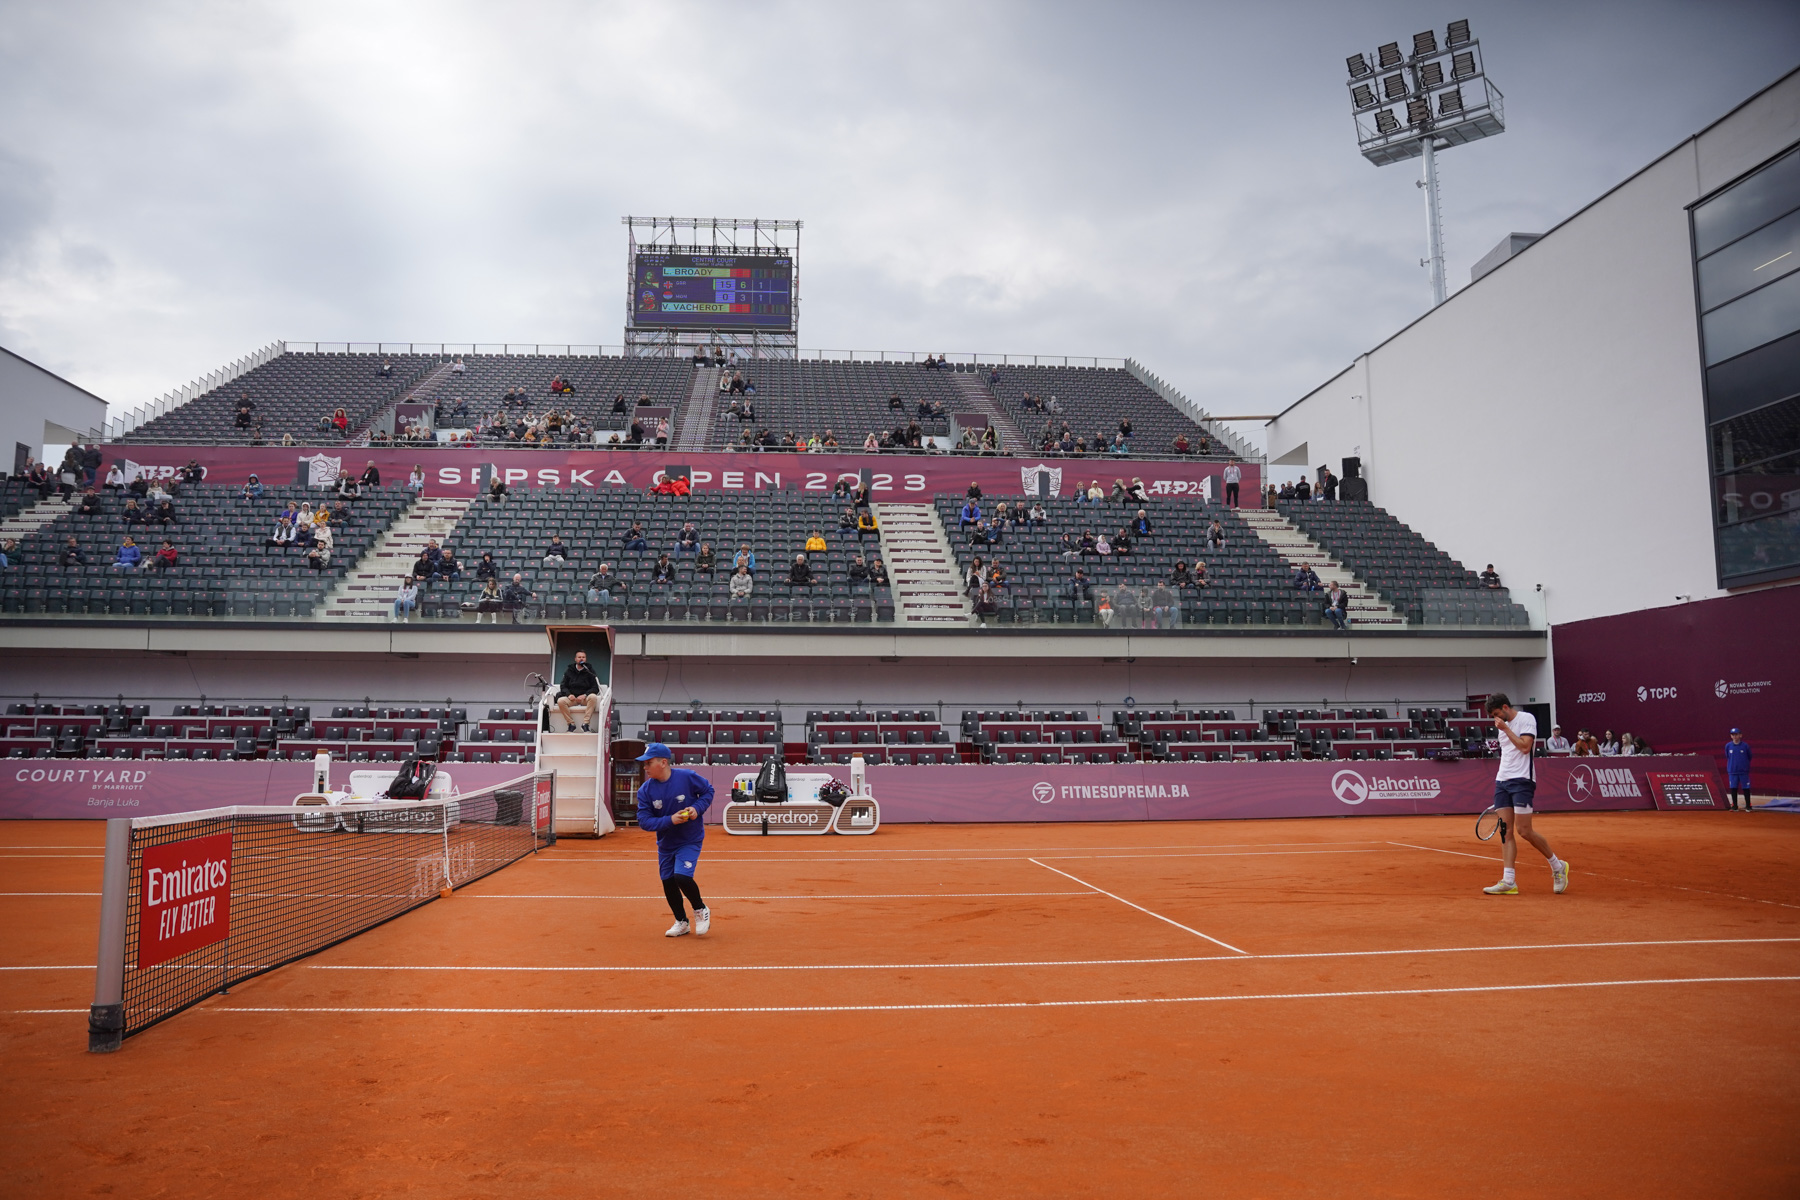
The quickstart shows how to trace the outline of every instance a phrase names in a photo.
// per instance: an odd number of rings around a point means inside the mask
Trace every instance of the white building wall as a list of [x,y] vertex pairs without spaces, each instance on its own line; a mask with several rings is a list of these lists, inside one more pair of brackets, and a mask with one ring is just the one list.
[[65,442],[105,423],[106,402],[20,357],[0,347],[0,473],[12,471],[15,445],[25,444],[34,458],[41,455],[46,442]]
[[1268,429],[1268,453],[1276,461],[1306,442],[1309,464],[1336,463],[1361,437],[1371,499],[1475,570],[1492,561],[1518,598],[1532,606],[1540,582],[1548,620],[1561,623],[1717,595],[1691,254],[1685,206],[1800,139],[1800,71],[1659,160],[1368,354],[1279,417]]

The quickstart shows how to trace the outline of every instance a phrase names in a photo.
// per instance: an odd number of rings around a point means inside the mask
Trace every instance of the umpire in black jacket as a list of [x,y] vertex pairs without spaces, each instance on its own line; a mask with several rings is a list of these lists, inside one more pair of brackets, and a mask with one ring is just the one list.
[[[585,651],[577,651],[574,660],[561,678],[556,705],[566,722],[569,731],[592,732],[591,725],[597,710],[597,694],[599,687],[597,676],[588,663]],[[579,724],[571,711],[576,708],[583,710]]]

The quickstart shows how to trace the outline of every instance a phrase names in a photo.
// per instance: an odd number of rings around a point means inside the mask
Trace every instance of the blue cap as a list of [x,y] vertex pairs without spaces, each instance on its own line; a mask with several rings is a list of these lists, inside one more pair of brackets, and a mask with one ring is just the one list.
[[672,753],[667,745],[659,742],[652,742],[647,747],[644,753],[635,760],[642,762],[657,758],[672,759]]
[[1729,731],[1731,735],[1737,735],[1741,734],[1741,729],[1734,727]]

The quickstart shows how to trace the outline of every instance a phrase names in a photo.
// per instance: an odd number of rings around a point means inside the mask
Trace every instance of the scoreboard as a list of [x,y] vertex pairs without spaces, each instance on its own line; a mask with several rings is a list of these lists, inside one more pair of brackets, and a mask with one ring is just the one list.
[[639,253],[634,261],[631,321],[636,328],[794,330],[793,259],[789,256],[762,255]]

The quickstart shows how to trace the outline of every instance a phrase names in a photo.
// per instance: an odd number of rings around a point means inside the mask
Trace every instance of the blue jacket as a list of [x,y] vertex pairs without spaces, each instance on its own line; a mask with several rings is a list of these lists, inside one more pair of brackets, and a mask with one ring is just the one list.
[[1751,745],[1746,741],[1737,743],[1727,742],[1724,748],[1727,773],[1749,773],[1752,757]]
[[659,848],[673,848],[700,844],[704,837],[704,820],[698,819],[679,824],[672,822],[673,815],[685,807],[693,807],[703,818],[712,801],[714,789],[704,776],[685,768],[673,767],[668,781],[658,781],[646,778],[637,793],[637,818],[640,828],[656,832]]

